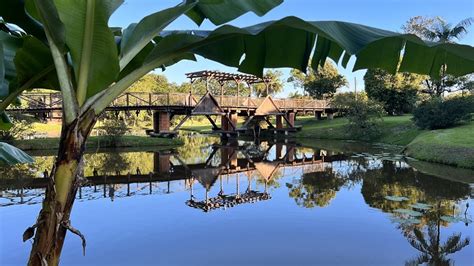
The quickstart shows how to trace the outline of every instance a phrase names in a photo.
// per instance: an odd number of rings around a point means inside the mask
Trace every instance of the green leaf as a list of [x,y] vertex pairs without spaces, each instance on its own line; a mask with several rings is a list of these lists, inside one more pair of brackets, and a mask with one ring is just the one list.
[[[302,69],[310,58],[310,52],[316,34],[317,38],[313,64],[324,62],[328,56],[336,60],[345,50],[343,64],[347,63],[350,54],[357,57],[356,69],[377,67],[390,71],[396,70],[403,50],[401,70],[406,69],[421,74],[435,75],[436,71],[431,68],[419,67],[420,63],[417,58],[423,58],[424,63],[440,70],[441,64],[448,64],[447,72],[454,75],[474,72],[474,47],[464,45],[426,42],[411,34],[403,34],[351,23],[333,21],[309,22],[293,17],[288,17],[280,20],[264,23],[249,27],[241,28],[225,25],[213,31],[184,31],[162,32],[163,39],[150,54],[146,61],[152,65],[171,53],[177,55],[188,52],[192,52],[217,62],[234,67],[238,67],[239,71],[258,75],[262,75],[264,67],[288,67]],[[383,47],[388,47],[386,52],[380,52]],[[411,47],[416,47],[416,51]]]
[[124,30],[123,37],[121,41],[121,56],[120,65],[122,69],[155,37],[167,26],[176,19],[196,5],[196,1],[189,4],[183,4],[157,12],[144,18],[137,24],[132,24]]
[[421,203],[416,203],[409,206],[413,207],[411,208],[423,210],[427,210],[431,209],[432,205]]
[[3,111],[1,112],[0,113],[0,130],[7,131],[12,127],[12,124],[10,119],[7,114]]
[[399,196],[385,196],[384,198],[391,201],[399,202],[408,200],[408,198],[407,197]]
[[39,73],[51,68],[50,72],[44,76],[48,78],[43,78],[38,81],[33,83],[26,89],[39,88],[43,88],[55,90],[59,90],[60,89],[55,71],[51,70],[54,68],[54,64],[52,56],[48,47],[33,36],[25,36],[22,47],[17,50],[14,61],[17,75],[16,82],[20,86],[28,82]]
[[[45,28],[49,31],[49,35],[52,40],[61,52],[65,53],[65,31],[64,26],[60,19],[59,20],[59,15],[53,0],[27,0],[25,7],[29,15],[37,21],[42,23],[43,28]],[[40,10],[42,15],[44,13],[43,18],[40,17],[39,12]]]
[[[196,24],[201,25],[205,18],[210,20],[213,24],[218,25],[226,23],[248,12],[252,12],[260,16],[262,16],[275,7],[281,4],[284,0],[257,0],[259,1],[251,0],[199,0],[197,5],[191,10],[187,14]],[[187,3],[195,2],[195,0],[188,0]]]
[[393,211],[401,214],[404,214],[415,217],[422,216],[423,214],[419,212],[407,209],[397,209]]
[[1,90],[3,85],[5,81],[5,71],[4,56],[3,47],[3,43],[0,42],[0,95],[2,94]]
[[6,33],[0,31],[0,42],[3,48],[3,54],[2,58],[4,70],[4,81],[0,85],[0,99],[3,99],[7,97],[15,87],[17,75],[14,61],[18,48],[19,50],[23,44],[23,37],[16,37]]
[[35,160],[27,154],[21,150],[13,146],[6,143],[0,142],[0,161],[1,163],[5,163],[10,165],[20,163],[31,163]]
[[113,34],[111,30],[108,26],[108,20],[112,13],[122,4],[123,0],[113,0],[109,1],[103,0],[54,0],[59,16],[65,27],[66,38],[66,42],[71,54],[77,86],[78,101],[81,105],[87,97],[91,97],[105,88],[114,82],[119,72],[119,68],[118,53]]
[[36,37],[42,41],[46,43],[46,38],[45,33],[41,24],[33,18],[26,13],[25,6],[25,0],[0,0],[0,15],[6,22],[18,25],[22,29],[26,32]]

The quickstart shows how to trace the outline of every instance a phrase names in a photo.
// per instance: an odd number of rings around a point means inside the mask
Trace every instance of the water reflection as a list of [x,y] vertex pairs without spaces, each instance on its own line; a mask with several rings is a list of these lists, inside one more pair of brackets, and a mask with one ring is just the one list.
[[401,225],[400,227],[411,246],[420,252],[418,256],[409,260],[404,264],[409,265],[417,265],[425,263],[429,265],[454,265],[454,261],[447,256],[453,254],[461,250],[470,244],[470,237],[463,238],[461,233],[455,233],[451,235],[441,244],[441,226],[448,226],[450,225],[441,219],[444,212],[441,201],[436,208],[433,210],[426,211],[423,216],[428,218],[427,224],[415,226]]
[[[282,205],[282,197],[291,203],[282,211],[298,209],[317,214],[320,209],[333,209],[344,214],[344,208],[335,204],[337,197],[349,191],[356,191],[362,205],[356,205],[362,211],[364,205],[386,216],[384,221],[406,239],[405,245],[413,248],[417,255],[407,254],[404,258],[406,265],[425,263],[432,265],[449,265],[454,263],[453,254],[466,248],[470,242],[470,228],[472,220],[467,203],[472,200],[472,191],[469,184],[431,176],[420,172],[408,165],[401,156],[380,152],[373,154],[366,153],[334,152],[323,149],[309,149],[294,143],[282,143],[267,141],[259,143],[240,141],[222,143],[213,138],[186,138],[186,145],[175,150],[136,152],[99,152],[86,154],[85,175],[87,181],[78,191],[77,197],[79,202],[106,199],[113,201],[119,198],[137,198],[141,196],[168,194],[184,194],[179,203],[190,212],[213,217],[209,212],[227,215],[237,209],[243,210],[267,204]],[[46,184],[44,169],[49,169],[53,161],[52,157],[41,156],[34,165],[0,169],[0,207],[41,203],[44,188]],[[332,241],[340,243],[343,239],[337,233],[340,224],[334,224]],[[286,221],[304,223],[305,220],[292,221],[280,216]],[[465,223],[465,229],[456,226]],[[90,236],[92,242],[96,236]],[[365,243],[369,248],[371,243]]]

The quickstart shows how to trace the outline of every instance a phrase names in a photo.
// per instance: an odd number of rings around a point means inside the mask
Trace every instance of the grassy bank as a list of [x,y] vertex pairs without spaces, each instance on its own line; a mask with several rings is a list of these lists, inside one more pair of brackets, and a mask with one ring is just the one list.
[[[303,126],[302,131],[298,132],[296,136],[298,138],[328,139],[339,140],[348,140],[352,139],[351,133],[346,130],[347,120],[348,119],[342,118],[331,120],[322,120],[318,121],[311,117],[304,117],[297,123]],[[418,130],[411,120],[411,116],[398,116],[396,117],[385,117],[382,124],[380,125],[381,135],[372,141],[375,142],[379,142],[388,144],[405,146],[415,139],[418,134],[423,131]]]
[[[107,136],[91,136],[86,143],[86,149],[110,148],[125,147],[174,147],[181,145],[182,141],[178,139],[157,138],[153,138],[146,136],[123,136],[115,139]],[[59,138],[39,138],[41,139],[22,140],[12,141],[11,143],[15,146],[25,151],[42,150],[55,150],[59,148]]]
[[406,146],[405,152],[407,155],[417,159],[425,161],[442,163],[461,167],[474,168],[474,121],[469,124],[460,126],[453,128],[423,132],[416,137],[413,141]]
[[[449,129],[428,131],[417,129],[411,120],[411,116],[407,116],[389,117],[385,117],[380,127],[381,131],[381,135],[377,138],[371,141],[374,142],[400,146],[404,148],[405,153],[409,156],[420,160],[439,163],[447,164],[459,167],[474,168],[474,121],[468,124]],[[310,139],[352,140],[351,134],[346,129],[347,120],[343,118],[332,120],[328,120],[318,121],[308,117],[300,119],[299,125],[303,125],[303,130],[296,135],[297,139],[301,140],[307,145],[311,143]]]

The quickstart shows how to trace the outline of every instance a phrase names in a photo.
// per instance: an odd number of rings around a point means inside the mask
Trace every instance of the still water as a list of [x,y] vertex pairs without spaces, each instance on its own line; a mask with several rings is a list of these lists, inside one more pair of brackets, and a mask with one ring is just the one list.
[[[62,265],[335,265],[400,265],[430,262],[436,265],[474,265],[474,246],[470,242],[473,235],[473,172],[412,162],[383,148],[352,148],[345,145],[321,145],[320,149],[305,148],[295,143],[245,142],[221,143],[218,139],[205,137],[186,138],[184,147],[169,151],[90,151],[86,156],[85,174],[89,181],[79,190],[71,219],[73,225],[87,237],[86,253],[83,257],[80,239],[72,234],[67,235],[61,258]],[[34,223],[41,206],[44,184],[43,171],[53,163],[53,154],[37,154],[34,166],[18,166],[0,169],[0,265],[22,265],[26,263],[32,242],[22,242],[23,231]],[[428,171],[436,175],[424,174]]]

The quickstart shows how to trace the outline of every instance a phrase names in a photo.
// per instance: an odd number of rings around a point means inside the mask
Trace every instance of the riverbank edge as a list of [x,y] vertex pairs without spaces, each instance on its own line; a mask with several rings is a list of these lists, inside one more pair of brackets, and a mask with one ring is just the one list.
[[[470,123],[453,128],[441,130],[420,130],[415,127],[411,121],[411,116],[404,116],[400,117],[389,117],[385,118],[381,126],[383,134],[380,137],[372,141],[366,142],[369,144],[382,144],[397,147],[399,152],[405,155],[421,161],[435,163],[457,167],[470,169],[474,169],[474,146],[470,145],[462,145],[463,140],[459,138],[456,139],[456,143],[439,141],[438,143],[432,141],[433,135],[441,134],[445,136],[453,132],[461,130],[467,131],[472,128],[474,133],[474,121]],[[304,125],[301,131],[295,135],[295,140],[302,142],[307,146],[312,147],[317,147],[317,145],[312,145],[312,140],[330,140],[353,141],[361,141],[353,138],[344,130],[345,122],[341,117],[332,121],[304,121]],[[312,126],[304,128],[308,125]]]
[[[86,150],[108,148],[118,148],[141,147],[157,147],[166,149],[171,148],[175,148],[183,145],[183,141],[179,139],[163,138],[154,138],[147,136],[123,136],[119,137],[103,136],[90,136],[86,143]],[[59,147],[59,138],[37,138],[39,139],[21,140],[17,140],[9,141],[9,143],[20,149],[26,151],[53,150],[57,150]]]

